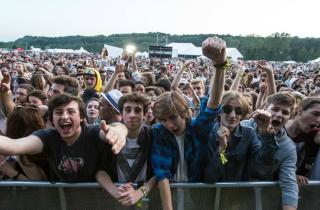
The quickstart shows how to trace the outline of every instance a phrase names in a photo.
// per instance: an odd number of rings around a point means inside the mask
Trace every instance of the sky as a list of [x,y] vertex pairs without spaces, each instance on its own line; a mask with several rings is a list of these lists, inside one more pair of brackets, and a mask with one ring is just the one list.
[[2,0],[0,16],[0,41],[13,41],[26,35],[56,37],[60,36],[79,35],[91,36],[96,35],[106,35],[126,33],[136,33],[159,32],[171,34],[202,34],[206,33],[215,34],[250,35],[268,36],[276,32],[283,32],[288,33],[292,36],[320,38],[319,15],[320,1],[314,0],[196,0],[78,0]]

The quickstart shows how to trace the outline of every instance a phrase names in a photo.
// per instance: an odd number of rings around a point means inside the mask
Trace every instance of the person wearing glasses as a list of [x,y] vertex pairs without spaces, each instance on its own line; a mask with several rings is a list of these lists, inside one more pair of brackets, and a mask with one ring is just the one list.
[[257,124],[258,134],[261,140],[260,142],[256,132],[252,128],[248,128],[240,125],[240,121],[246,118],[249,112],[250,107],[246,98],[241,93],[233,91],[229,91],[224,94],[221,102],[222,108],[222,112],[219,117],[216,118],[211,133],[209,141],[209,148],[207,160],[207,164],[205,171],[204,180],[209,183],[221,181],[244,181],[250,179],[250,161],[253,161],[258,164],[270,165],[278,148],[275,140],[274,131],[269,126],[269,124],[271,117],[270,113],[263,110],[257,110],[251,115]]

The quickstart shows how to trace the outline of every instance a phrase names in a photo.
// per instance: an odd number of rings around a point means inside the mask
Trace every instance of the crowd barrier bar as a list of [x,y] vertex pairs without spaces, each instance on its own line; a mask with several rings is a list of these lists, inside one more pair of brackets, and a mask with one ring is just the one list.
[[[263,210],[262,201],[262,189],[265,187],[277,187],[279,182],[221,182],[213,184],[199,183],[171,183],[170,185],[172,189],[180,190],[183,192],[178,196],[177,201],[178,204],[177,209],[184,209],[184,205],[185,201],[184,193],[182,189],[186,189],[215,188],[216,191],[215,196],[215,201],[213,209],[217,210],[220,209],[221,193],[222,188],[251,188],[254,190],[255,206],[254,204],[256,210]],[[64,192],[64,188],[101,188],[101,186],[97,183],[92,182],[88,183],[69,183],[55,182],[55,183],[39,181],[0,181],[0,187],[25,187],[48,188],[58,188],[59,194],[60,205],[60,209],[64,210],[67,209],[67,202],[66,197]],[[320,186],[320,181],[310,181],[308,186]]]

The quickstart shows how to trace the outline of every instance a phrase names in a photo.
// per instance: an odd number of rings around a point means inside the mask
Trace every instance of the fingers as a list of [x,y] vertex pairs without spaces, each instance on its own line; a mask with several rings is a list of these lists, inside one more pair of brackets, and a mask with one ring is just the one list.
[[114,154],[118,154],[124,146],[125,144],[125,140],[121,140],[123,139],[117,137],[112,147],[112,150]]
[[100,128],[106,133],[108,132],[109,128],[110,127],[106,124],[105,120],[101,120],[100,124]]

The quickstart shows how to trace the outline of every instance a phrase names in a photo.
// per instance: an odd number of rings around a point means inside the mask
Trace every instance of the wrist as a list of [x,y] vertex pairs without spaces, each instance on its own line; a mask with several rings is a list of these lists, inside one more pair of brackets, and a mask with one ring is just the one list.
[[142,185],[139,189],[139,190],[142,194],[142,197],[147,197],[148,193],[146,188],[143,186]]
[[10,90],[2,92],[0,92],[0,96],[9,96],[10,94]]

